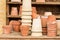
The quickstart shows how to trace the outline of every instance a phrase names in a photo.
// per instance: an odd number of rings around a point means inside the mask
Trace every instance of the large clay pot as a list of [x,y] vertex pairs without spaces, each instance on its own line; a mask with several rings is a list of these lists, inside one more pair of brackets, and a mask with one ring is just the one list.
[[45,2],[45,0],[36,0],[36,2]]
[[11,15],[16,16],[18,15],[18,12],[17,7],[12,7],[11,11]]
[[48,17],[46,16],[41,16],[42,27],[47,27],[47,21]]
[[27,36],[29,33],[29,26],[27,25],[21,25],[20,27],[21,35],[23,36]]
[[33,20],[35,18],[37,18],[37,12],[36,7],[32,7],[32,16]]
[[48,18],[47,25],[47,30],[48,34],[47,32],[48,36],[56,36],[57,34],[56,35],[57,29],[56,18],[54,15],[50,15]]
[[12,26],[10,25],[5,25],[7,26],[3,26],[3,33],[6,34],[10,34],[12,29]]
[[12,20],[11,22],[10,20],[10,25],[14,26],[13,27],[13,30],[17,32],[19,32],[19,27],[20,29],[21,22],[19,21]]

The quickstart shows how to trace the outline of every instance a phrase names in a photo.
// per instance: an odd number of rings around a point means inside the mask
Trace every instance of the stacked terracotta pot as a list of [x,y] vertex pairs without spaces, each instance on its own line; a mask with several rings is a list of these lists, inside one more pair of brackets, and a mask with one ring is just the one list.
[[36,2],[45,2],[45,0],[36,0]]
[[55,37],[57,34],[56,30],[57,32],[57,29],[56,18],[54,15],[50,15],[48,18],[47,25],[47,36]]
[[[29,31],[28,29],[26,29],[26,28],[30,28],[31,27],[32,20],[31,20],[33,18],[31,16],[32,15],[32,9],[31,9],[31,0],[23,0],[23,5],[22,5],[22,15],[21,16],[22,19],[21,22],[22,22],[22,27],[21,27],[21,35],[25,36],[26,35],[26,37]],[[28,31],[26,34],[26,30]],[[23,32],[22,30],[24,30]],[[25,28],[25,27],[27,27]],[[28,6],[27,5],[28,5]],[[23,29],[22,28],[23,28]]]
[[47,35],[47,21],[48,17],[46,16],[41,16],[42,26],[42,31],[43,35]]
[[19,32],[21,23],[20,21],[12,20],[11,20],[9,24],[10,25],[12,25],[13,31],[18,32]]
[[18,15],[18,12],[17,7],[12,7],[11,10],[11,15],[16,16]]
[[47,20],[49,15],[52,15],[52,12],[45,12],[43,16],[41,16],[42,26],[42,31],[43,35],[47,35]]

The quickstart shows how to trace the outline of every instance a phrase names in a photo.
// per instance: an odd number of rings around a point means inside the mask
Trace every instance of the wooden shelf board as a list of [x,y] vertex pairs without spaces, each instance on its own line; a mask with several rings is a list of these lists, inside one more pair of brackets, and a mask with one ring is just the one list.
[[60,18],[60,15],[56,15],[56,18]]
[[[36,4],[34,5],[39,4],[50,5],[60,5],[60,2],[32,2],[32,4]],[[7,2],[7,4],[22,4],[22,2],[18,3],[20,2]]]
[[15,16],[9,15],[6,17],[11,18],[21,18],[21,16]]
[[43,36],[37,36],[39,37],[33,36],[21,36],[19,31],[19,33],[15,32],[14,32],[10,34],[4,34],[0,35],[0,38],[60,38],[60,36],[53,37]]

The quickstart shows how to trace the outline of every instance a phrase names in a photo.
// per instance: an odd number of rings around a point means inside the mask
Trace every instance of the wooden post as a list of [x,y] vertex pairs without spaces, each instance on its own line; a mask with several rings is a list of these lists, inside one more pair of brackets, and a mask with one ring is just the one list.
[[4,33],[3,32],[2,29],[3,31],[2,26],[5,25],[6,25],[6,0],[2,1],[4,0],[0,0],[0,34]]

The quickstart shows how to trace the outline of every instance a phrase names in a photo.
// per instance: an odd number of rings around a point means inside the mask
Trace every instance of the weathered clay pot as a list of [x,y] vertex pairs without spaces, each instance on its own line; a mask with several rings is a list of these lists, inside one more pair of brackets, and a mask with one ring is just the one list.
[[42,27],[47,27],[47,21],[48,17],[46,16],[41,16]]
[[21,25],[20,27],[21,35],[23,36],[27,36],[29,33],[29,26],[27,25]]
[[18,12],[17,7],[12,7],[11,11],[11,15],[16,16],[18,15]]
[[36,2],[45,2],[45,0],[36,0]]
[[6,34],[10,34],[12,29],[12,26],[10,25],[5,25],[7,26],[3,26],[3,32]]
[[10,26],[11,24],[13,26],[13,30],[17,32],[19,32],[19,28],[20,28],[21,23],[22,22],[13,20],[10,22]]
[[37,17],[37,12],[36,7],[32,7],[32,17],[33,19]]
[[47,36],[51,37],[55,37],[57,33],[55,32],[57,31],[48,30],[47,35]]

